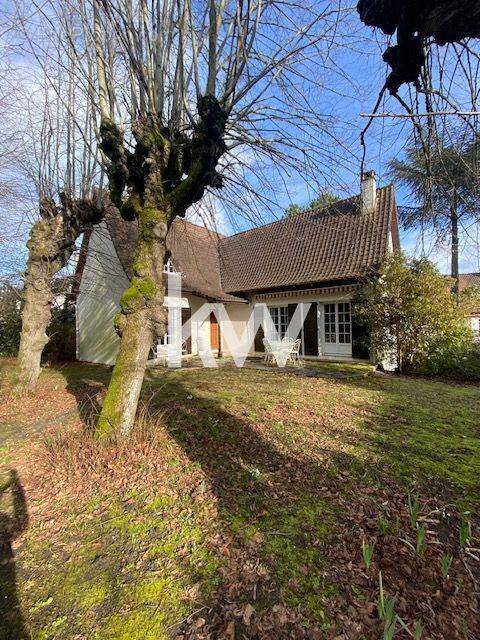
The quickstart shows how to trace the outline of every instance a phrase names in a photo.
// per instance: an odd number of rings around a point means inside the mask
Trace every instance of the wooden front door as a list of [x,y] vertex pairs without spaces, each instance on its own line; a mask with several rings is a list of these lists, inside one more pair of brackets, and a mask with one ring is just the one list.
[[219,327],[217,319],[213,311],[210,315],[210,330],[211,350],[219,350]]

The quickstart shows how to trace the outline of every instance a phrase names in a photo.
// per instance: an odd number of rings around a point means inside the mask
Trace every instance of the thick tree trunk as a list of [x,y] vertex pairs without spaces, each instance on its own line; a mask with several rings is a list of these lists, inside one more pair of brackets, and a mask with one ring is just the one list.
[[116,330],[121,337],[121,345],[107,393],[97,424],[96,434],[102,441],[118,434],[124,439],[132,429],[149,351],[153,341],[165,332],[163,269],[166,249],[165,244],[168,227],[176,215],[184,215],[188,207],[202,198],[207,186],[220,189],[222,182],[215,169],[219,159],[227,149],[223,137],[228,115],[212,95],[198,98],[199,121],[194,126],[191,139],[175,130],[169,132],[158,117],[151,115],[140,118],[132,124],[132,134],[136,141],[133,153],[124,146],[123,132],[103,109],[100,131],[102,151],[110,161],[108,169],[110,197],[125,220],[138,220],[139,232],[135,256],[132,267],[133,275],[129,288],[125,291],[120,302],[121,310],[115,321]]
[[165,242],[167,231],[166,214],[158,209],[149,207],[136,210],[139,222],[139,235],[133,267],[133,275],[129,288],[124,292],[120,304],[121,310],[115,321],[116,330],[121,337],[120,347],[97,425],[96,434],[99,439],[107,440],[116,435],[126,439],[133,426],[149,353],[153,340],[164,333],[166,328],[163,304],[165,295],[163,280],[163,268],[165,253]]
[[97,426],[97,434],[100,439],[109,438],[116,432],[122,437],[126,437],[130,431],[134,422],[139,398],[145,373],[149,351],[153,341],[153,335],[148,316],[148,310],[142,309],[128,315],[125,319],[119,351]]
[[62,266],[60,255],[62,221],[60,216],[37,221],[32,228],[28,243],[29,254],[23,292],[24,304],[22,315],[22,327],[17,365],[18,382],[17,386],[20,391],[34,391],[39,376],[42,352],[49,339],[46,332],[51,318],[51,305],[53,297],[52,288],[52,277]]
[[46,332],[51,319],[51,305],[53,296],[51,284],[52,278],[48,263],[45,263],[37,272],[35,277],[28,276],[25,282],[23,295],[24,299],[24,306],[22,314],[22,328],[18,358],[18,379],[19,387],[23,390],[30,391],[34,390],[41,370],[41,358],[43,350],[49,339]]
[[49,339],[46,332],[51,319],[52,287],[52,279],[68,262],[75,248],[75,242],[82,232],[99,222],[111,205],[107,197],[99,198],[95,195],[90,199],[73,200],[64,194],[60,194],[60,206],[48,199],[42,199],[40,203],[40,219],[32,227],[27,245],[29,253],[23,291],[24,305],[22,316],[22,329],[17,363],[18,391],[33,391],[41,370],[40,364],[43,350]]

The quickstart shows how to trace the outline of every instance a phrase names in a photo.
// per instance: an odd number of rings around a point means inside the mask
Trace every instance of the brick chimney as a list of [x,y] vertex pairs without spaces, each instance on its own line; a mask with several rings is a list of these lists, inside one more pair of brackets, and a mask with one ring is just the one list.
[[376,208],[376,193],[377,189],[376,176],[374,169],[363,173],[361,177],[361,195],[360,199],[361,205],[361,213],[370,215],[374,213]]

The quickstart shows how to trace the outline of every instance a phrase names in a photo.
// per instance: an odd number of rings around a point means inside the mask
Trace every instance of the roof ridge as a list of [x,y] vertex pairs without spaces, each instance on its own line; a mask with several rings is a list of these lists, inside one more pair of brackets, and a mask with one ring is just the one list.
[[201,225],[193,222],[181,216],[176,216],[174,220],[179,220],[192,226],[197,228],[208,232],[214,234],[220,238],[222,238],[226,237],[225,235],[213,229],[211,229],[205,225]]
[[[285,216],[264,224],[252,227],[243,231],[240,231],[234,234],[220,236],[221,240],[226,240],[261,229],[283,222],[290,220],[293,220],[306,217],[307,215],[327,209],[333,208],[334,206],[343,205],[361,197],[360,194],[356,194],[335,202],[329,205],[320,206],[303,211],[291,217]],[[377,189],[382,191],[394,186],[392,182]]]

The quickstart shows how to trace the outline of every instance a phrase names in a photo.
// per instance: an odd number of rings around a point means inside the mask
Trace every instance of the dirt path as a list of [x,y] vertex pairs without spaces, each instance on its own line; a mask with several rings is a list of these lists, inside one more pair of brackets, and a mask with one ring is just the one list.
[[54,425],[65,425],[70,419],[78,417],[78,410],[76,406],[67,411],[53,416],[49,416],[33,421],[27,423],[20,421],[9,421],[4,423],[0,423],[0,449],[16,441],[22,441],[40,433],[46,429]]

